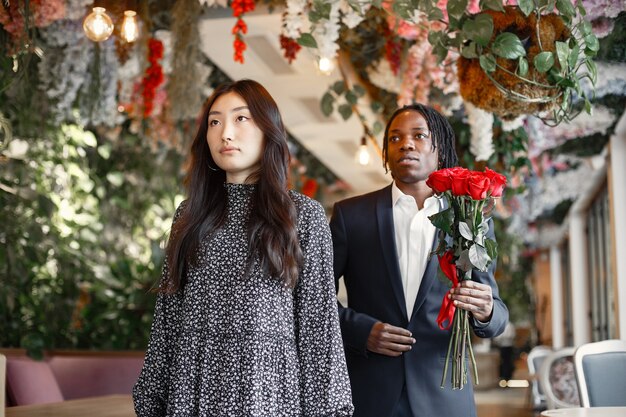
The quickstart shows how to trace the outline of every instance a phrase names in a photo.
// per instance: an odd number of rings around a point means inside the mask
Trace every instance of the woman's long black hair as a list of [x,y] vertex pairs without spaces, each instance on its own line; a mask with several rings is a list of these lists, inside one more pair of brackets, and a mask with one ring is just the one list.
[[451,168],[459,165],[458,157],[456,153],[455,144],[455,134],[448,120],[436,110],[429,106],[417,103],[398,108],[392,115],[388,121],[384,133],[382,154],[383,166],[387,172],[388,170],[387,164],[388,160],[388,135],[391,124],[396,117],[405,111],[416,111],[422,115],[426,121],[430,132],[433,148],[437,150],[438,164],[438,169]]
[[235,93],[247,103],[253,121],[263,133],[265,146],[258,171],[252,174],[245,182],[257,183],[251,201],[252,207],[248,225],[248,242],[249,248],[248,271],[255,254],[258,254],[262,270],[280,280],[287,286],[293,288],[296,283],[303,257],[296,230],[297,214],[295,205],[288,193],[287,177],[290,157],[288,149],[286,131],[277,105],[265,88],[255,81],[245,79],[220,85],[207,101],[201,117],[199,128],[191,147],[189,167],[184,183],[187,191],[187,199],[178,219],[174,222],[166,250],[168,270],[161,285],[161,292],[172,293],[184,287],[187,264],[195,264],[197,251],[202,238],[217,231],[225,221],[227,213],[227,197],[224,185],[227,177],[222,169],[212,170],[217,167],[211,155],[207,142],[208,114],[215,101],[224,94]]

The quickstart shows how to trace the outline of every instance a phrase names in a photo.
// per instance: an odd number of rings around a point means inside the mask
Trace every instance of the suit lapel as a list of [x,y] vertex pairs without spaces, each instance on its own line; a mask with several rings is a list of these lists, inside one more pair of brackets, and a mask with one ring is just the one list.
[[399,267],[397,257],[397,253],[394,230],[391,191],[391,185],[384,189],[378,195],[376,210],[377,218],[379,226],[379,236],[383,254],[387,268],[389,277],[393,291],[404,317],[407,317],[406,305]]
[[[437,278],[438,259],[436,255],[432,254],[429,259],[424,274],[422,278],[410,320],[411,321],[424,302],[433,284]],[[431,253],[433,253],[439,244],[439,231],[437,228],[431,249]],[[448,209],[448,205],[446,200],[443,200],[443,205],[442,210]]]
[[[437,256],[433,254],[429,259],[428,263],[421,281],[412,313],[412,315],[409,321],[411,321],[424,302],[434,282],[437,278],[437,273],[438,261]],[[435,250],[439,242],[438,233],[435,233],[431,250],[431,254]]]

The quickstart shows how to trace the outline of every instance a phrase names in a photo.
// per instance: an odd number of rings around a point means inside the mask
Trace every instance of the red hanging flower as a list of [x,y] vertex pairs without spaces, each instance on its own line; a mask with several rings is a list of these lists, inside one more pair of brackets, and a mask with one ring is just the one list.
[[280,37],[280,45],[284,52],[284,56],[288,61],[291,64],[294,59],[296,58],[297,54],[302,48],[300,44],[296,40],[281,34]]
[[233,16],[238,18],[236,23],[232,30],[232,34],[235,35],[234,48],[234,58],[235,62],[245,63],[243,53],[247,48],[242,35],[247,33],[247,26],[241,17],[244,13],[252,11],[255,9],[255,4],[254,0],[233,0],[231,3],[231,7],[233,11]]
[[148,59],[149,65],[144,76],[142,83],[142,93],[144,108],[144,117],[149,117],[153,111],[157,88],[163,83],[164,79],[163,70],[158,61],[163,58],[164,48],[162,42],[152,37],[148,42]]

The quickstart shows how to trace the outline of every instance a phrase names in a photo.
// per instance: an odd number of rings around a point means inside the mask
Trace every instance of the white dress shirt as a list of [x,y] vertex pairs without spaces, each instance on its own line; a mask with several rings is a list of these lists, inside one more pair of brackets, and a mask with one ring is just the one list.
[[417,203],[413,197],[405,194],[398,188],[394,182],[392,186],[392,199],[394,230],[400,272],[403,286],[408,320],[411,316],[418,292],[432,246],[436,229],[427,217],[440,211],[440,200],[433,196],[426,199],[422,210],[418,210]]

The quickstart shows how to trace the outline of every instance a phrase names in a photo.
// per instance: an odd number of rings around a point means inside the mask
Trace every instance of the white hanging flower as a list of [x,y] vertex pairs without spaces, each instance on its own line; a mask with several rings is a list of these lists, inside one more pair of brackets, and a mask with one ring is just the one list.
[[489,113],[475,106],[468,102],[465,102],[465,109],[470,127],[471,136],[470,143],[470,151],[475,157],[477,161],[487,161],[494,152],[493,137],[493,123],[494,117],[492,113]]
[[342,21],[347,27],[351,29],[357,26],[364,19],[365,15],[371,6],[371,3],[363,4],[357,3],[359,4],[353,5],[359,10],[355,10],[347,0],[341,0],[341,5],[340,9],[342,13]]
[[401,78],[394,75],[388,60],[383,58],[379,60],[378,64],[375,67],[366,69],[370,82],[371,82],[378,87],[397,94],[401,91]]
[[502,120],[502,129],[505,131],[511,131],[515,130],[524,125],[524,121],[526,120],[526,116],[525,115],[521,115],[516,118],[512,120]]
[[415,25],[419,25],[424,22],[427,21],[427,15],[423,12],[417,9],[415,9],[407,21],[414,24]]
[[337,41],[339,36],[340,22],[340,4],[338,0],[336,0],[331,3],[330,19],[324,21],[316,26],[313,31],[313,36],[317,43],[321,59],[322,58],[334,59],[339,48]]
[[228,7],[228,0],[199,0],[200,5],[205,6],[212,7],[217,6],[224,7],[224,8]]
[[[595,93],[596,99],[610,94],[615,95],[626,95],[626,66],[622,64],[602,62],[597,62],[597,81],[595,87]],[[592,94],[589,88],[588,94]],[[585,87],[590,87],[589,85],[585,85]]]
[[604,106],[595,107],[592,116],[583,111],[575,118],[569,122],[560,124],[554,127],[547,126],[537,118],[533,117],[527,117],[527,126],[529,137],[533,139],[529,142],[529,157],[534,157],[540,154],[545,150],[554,148],[571,139],[588,136],[597,133],[605,134],[615,121],[616,116],[611,111]]
[[283,25],[282,32],[284,36],[293,39],[297,39],[302,31],[307,16],[304,12],[307,3],[306,0],[287,0],[286,7],[286,11],[283,20]]

